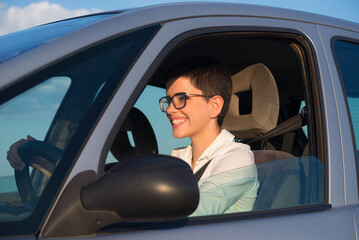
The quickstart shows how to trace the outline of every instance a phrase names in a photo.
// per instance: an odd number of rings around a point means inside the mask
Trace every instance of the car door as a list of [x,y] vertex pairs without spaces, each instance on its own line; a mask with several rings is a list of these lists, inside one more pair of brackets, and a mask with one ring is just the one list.
[[[198,237],[218,239],[224,236],[228,238],[240,238],[261,239],[270,236],[277,238],[290,238],[301,239],[305,238],[324,239],[355,238],[355,227],[351,209],[346,208],[346,194],[347,184],[352,184],[348,178],[344,179],[343,158],[343,150],[336,147],[342,145],[340,134],[340,125],[338,109],[331,107],[337,104],[333,89],[332,80],[320,37],[315,25],[298,21],[248,17],[203,17],[178,20],[165,23],[140,56],[117,91],[87,142],[70,175],[70,180],[81,171],[88,170],[101,171],[112,142],[121,122],[138,100],[154,73],[167,59],[171,51],[191,37],[200,37],[207,34],[218,33],[238,33],[242,36],[247,34],[254,40],[265,40],[271,37],[278,37],[286,39],[297,39],[301,44],[297,53],[304,53],[304,74],[307,81],[305,103],[311,107],[311,112],[309,118],[312,125],[307,126],[310,146],[309,156],[317,159],[322,167],[323,181],[320,191],[325,192],[321,201],[289,206],[278,206],[273,208],[241,213],[226,214],[191,217],[184,221],[180,220],[166,221],[159,223],[148,223],[144,225],[139,222],[112,225],[98,232],[101,238],[119,238],[123,239],[140,238],[154,239],[165,238],[180,239]],[[49,225],[52,221],[47,221],[45,225],[45,230]],[[44,233],[43,237],[52,236]]]
[[330,68],[334,87],[337,98],[337,106],[340,120],[342,148],[344,162],[345,182],[345,204],[353,210],[354,219],[358,219],[358,174],[357,166],[358,162],[358,133],[357,128],[358,124],[357,97],[358,88],[356,79],[358,75],[357,66],[357,62],[359,54],[358,49],[358,43],[359,35],[357,31],[343,30],[321,26],[319,30],[323,40],[323,44],[327,54],[328,64]]

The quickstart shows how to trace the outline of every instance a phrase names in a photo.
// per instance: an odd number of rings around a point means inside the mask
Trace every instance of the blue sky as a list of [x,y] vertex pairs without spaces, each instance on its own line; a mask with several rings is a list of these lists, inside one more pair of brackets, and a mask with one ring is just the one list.
[[[47,1],[37,0],[0,0],[0,35],[16,31],[37,25],[65,18],[97,12],[138,7],[173,2],[188,2],[188,0],[72,0],[51,0]],[[226,2],[246,3],[253,4],[286,8],[326,15],[352,21],[359,23],[359,0],[295,0],[227,0]]]

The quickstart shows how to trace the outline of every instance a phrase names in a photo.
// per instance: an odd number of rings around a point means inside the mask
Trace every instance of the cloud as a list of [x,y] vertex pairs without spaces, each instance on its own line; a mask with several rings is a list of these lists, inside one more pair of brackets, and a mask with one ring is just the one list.
[[5,4],[0,3],[0,35],[2,35],[31,27],[42,24],[54,21],[77,16],[84,15],[101,11],[98,9],[87,9],[83,8],[74,10],[64,9],[61,5],[48,2],[49,1],[40,1],[42,2],[33,3],[29,5],[22,8],[13,6],[6,8]]
[[57,76],[49,79],[45,82],[37,87],[39,88],[35,90],[39,91],[38,92],[38,94],[50,93],[50,94],[62,92],[66,92],[66,91],[71,83],[71,79],[68,77],[62,76],[64,77],[58,76]]

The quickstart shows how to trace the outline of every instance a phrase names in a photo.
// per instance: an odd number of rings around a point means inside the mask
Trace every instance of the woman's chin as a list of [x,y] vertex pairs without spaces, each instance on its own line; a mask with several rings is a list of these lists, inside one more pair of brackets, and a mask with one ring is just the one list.
[[181,138],[186,138],[187,136],[185,134],[174,131],[173,133],[173,137],[176,138],[180,139]]

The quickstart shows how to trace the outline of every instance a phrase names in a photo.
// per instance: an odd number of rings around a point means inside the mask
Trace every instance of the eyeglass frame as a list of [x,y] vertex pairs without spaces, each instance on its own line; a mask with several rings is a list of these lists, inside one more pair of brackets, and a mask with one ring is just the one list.
[[[172,102],[174,108],[178,110],[184,108],[186,106],[187,100],[188,99],[191,97],[201,97],[212,98],[213,96],[206,95],[200,94],[194,94],[183,92],[177,92],[179,93],[175,93],[172,97],[166,96],[163,97],[159,99],[160,108],[162,112],[166,112],[166,111]],[[184,105],[181,107],[176,107],[173,101],[173,98],[180,95],[184,95],[185,96]],[[163,99],[166,99],[168,102],[168,107],[164,111],[163,102],[162,104]]]

